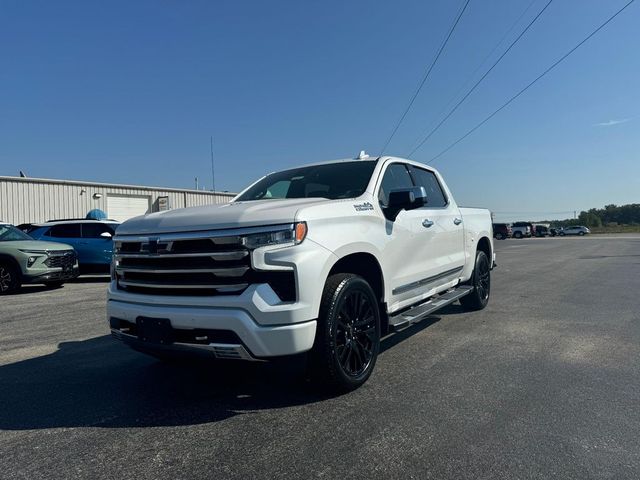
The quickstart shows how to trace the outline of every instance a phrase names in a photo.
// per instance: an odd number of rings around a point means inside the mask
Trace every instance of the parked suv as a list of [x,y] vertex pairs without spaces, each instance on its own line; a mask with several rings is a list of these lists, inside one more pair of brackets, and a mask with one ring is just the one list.
[[36,241],[26,234],[10,224],[0,223],[0,295],[17,290],[24,283],[40,283],[53,287],[59,286],[78,275],[78,264],[75,252],[71,246],[52,242]]
[[565,227],[560,233],[561,236],[570,235],[574,235],[585,236],[583,235],[592,233],[588,230],[590,229],[584,226],[571,226],[569,227]]
[[515,238],[531,237],[534,233],[534,227],[531,223],[525,222],[516,222],[512,224],[512,236]]
[[493,235],[496,240],[501,240],[512,237],[512,228],[510,224],[504,223],[493,223]]
[[65,220],[51,221],[41,224],[34,224],[29,227],[29,235],[36,239],[46,240],[54,242],[59,242],[71,245],[77,252],[81,273],[108,273],[113,252],[113,243],[112,239],[120,223],[112,220],[100,220],[78,219],[76,220]]

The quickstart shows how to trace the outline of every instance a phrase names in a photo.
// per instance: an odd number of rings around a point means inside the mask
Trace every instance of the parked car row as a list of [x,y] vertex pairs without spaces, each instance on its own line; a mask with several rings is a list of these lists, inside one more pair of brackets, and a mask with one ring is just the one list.
[[20,288],[24,284],[43,284],[50,287],[58,287],[82,273],[109,273],[113,249],[112,237],[120,223],[110,220],[69,219],[49,221],[41,224],[22,224],[17,227],[0,221],[0,295],[10,293]]
[[574,226],[554,228],[545,225],[535,224],[528,222],[516,222],[512,224],[508,223],[493,223],[493,235],[495,239],[500,240],[508,238],[521,238],[555,236],[561,236],[574,235],[583,236],[591,233],[588,227],[582,226]]

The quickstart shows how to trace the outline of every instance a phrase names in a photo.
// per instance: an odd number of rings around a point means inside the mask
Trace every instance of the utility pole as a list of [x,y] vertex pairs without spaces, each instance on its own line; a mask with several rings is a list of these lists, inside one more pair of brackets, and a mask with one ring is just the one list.
[[578,211],[574,210],[574,219],[577,219],[577,212]]
[[213,138],[211,135],[210,140],[210,146],[211,164],[212,184],[212,191],[215,191],[215,182],[214,163],[213,142]]
[[196,190],[200,189],[198,187],[198,177],[195,177],[195,190]]

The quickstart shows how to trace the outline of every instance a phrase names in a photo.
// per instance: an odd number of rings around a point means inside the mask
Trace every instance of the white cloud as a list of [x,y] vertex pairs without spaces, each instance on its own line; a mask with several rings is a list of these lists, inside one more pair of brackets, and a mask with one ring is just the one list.
[[611,126],[620,124],[628,122],[632,120],[632,118],[628,118],[624,119],[610,120],[606,122],[598,123],[594,124],[594,126]]

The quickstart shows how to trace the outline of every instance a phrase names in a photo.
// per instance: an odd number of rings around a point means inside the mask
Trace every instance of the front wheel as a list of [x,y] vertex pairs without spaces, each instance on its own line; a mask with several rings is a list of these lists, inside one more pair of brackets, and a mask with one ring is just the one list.
[[0,263],[0,295],[7,294],[12,292],[16,290],[20,287],[20,283],[19,274],[16,268],[12,265],[8,263]]
[[353,274],[337,274],[329,277],[324,289],[314,346],[311,353],[310,364],[312,379],[334,392],[346,392],[356,389],[366,382],[374,368],[379,350],[380,338],[380,314],[377,299],[371,287],[363,278]]
[[479,250],[476,254],[476,258],[474,270],[471,278],[467,284],[473,286],[473,291],[460,299],[460,302],[464,310],[469,311],[481,310],[485,308],[489,301],[491,281],[490,280],[490,262],[485,252]]
[[515,232],[513,236],[514,236],[514,238],[518,239],[522,238],[522,233],[520,232]]
[[583,232],[579,232],[579,236],[583,236],[586,234]]

